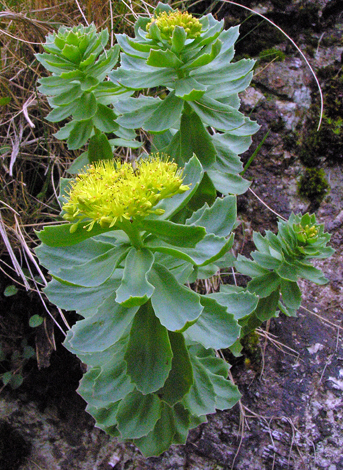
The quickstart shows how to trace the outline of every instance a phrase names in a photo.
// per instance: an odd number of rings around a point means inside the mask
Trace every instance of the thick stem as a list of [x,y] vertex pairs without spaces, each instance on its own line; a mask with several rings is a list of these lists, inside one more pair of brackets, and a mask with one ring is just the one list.
[[123,230],[128,236],[133,246],[137,249],[141,249],[144,245],[140,232],[136,224],[126,220],[121,222],[119,223],[121,224],[117,224],[119,228]]

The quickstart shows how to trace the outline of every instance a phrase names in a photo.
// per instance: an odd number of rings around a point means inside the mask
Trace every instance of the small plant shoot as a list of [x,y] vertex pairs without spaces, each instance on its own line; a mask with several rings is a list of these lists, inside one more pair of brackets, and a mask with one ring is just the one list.
[[[297,282],[300,277],[321,284],[327,282],[321,271],[311,265],[311,259],[328,257],[334,251],[326,245],[330,238],[312,215],[292,215],[288,221],[279,221],[278,233],[253,234],[256,248],[249,259],[239,255],[236,259],[231,252],[237,216],[236,195],[246,192],[250,183],[241,176],[243,168],[239,155],[248,149],[259,126],[241,113],[238,94],[250,84],[254,60],[234,61],[234,45],[239,35],[238,26],[224,30],[224,24],[209,14],[198,19],[160,2],[151,17],[139,17],[135,26],[135,38],[117,33],[117,45],[107,50],[108,34],[106,30],[98,33],[93,25],[87,27],[63,28],[47,37],[45,52],[36,56],[52,75],[40,80],[40,92],[46,94],[52,109],[47,119],[56,122],[70,119],[55,136],[66,140],[69,148],[86,150],[70,167],[73,179],[62,180],[60,199],[64,224],[46,227],[37,234],[42,244],[35,250],[42,265],[48,269],[53,279],[44,290],[48,298],[60,308],[77,312],[82,318],[68,332],[64,345],[88,367],[78,389],[98,427],[113,436],[133,442],[146,457],[161,454],[173,444],[185,444],[189,430],[206,421],[208,414],[231,408],[241,398],[238,390],[228,377],[229,365],[217,352],[228,347],[237,356],[241,350],[240,340],[248,333],[280,312],[293,316],[300,306],[301,294]],[[189,286],[198,279],[208,279],[221,269],[231,267],[251,278],[246,288],[222,284],[219,292],[207,294],[198,293]],[[143,144],[135,139],[141,129],[149,136],[150,155],[138,152],[134,162],[124,162],[113,158],[114,147],[121,146],[137,149]]]

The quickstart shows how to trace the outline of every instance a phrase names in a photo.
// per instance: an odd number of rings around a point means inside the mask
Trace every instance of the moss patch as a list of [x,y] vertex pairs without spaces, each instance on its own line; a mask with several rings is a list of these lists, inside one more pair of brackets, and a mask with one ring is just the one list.
[[321,129],[316,131],[320,112],[319,96],[316,94],[300,138],[299,144],[300,144],[299,156],[301,160],[306,166],[311,167],[317,166],[321,158],[325,158],[328,162],[333,163],[343,162],[343,80],[342,65],[336,61],[336,63],[322,69],[318,73],[318,77],[322,84],[322,89],[324,97],[324,114]]
[[315,204],[319,205],[328,193],[330,188],[323,169],[308,168],[303,175],[302,175],[298,185],[298,190],[300,195],[310,200]]
[[285,57],[285,53],[282,51],[276,48],[272,48],[270,49],[266,49],[260,52],[259,55],[260,62],[280,61],[284,61]]

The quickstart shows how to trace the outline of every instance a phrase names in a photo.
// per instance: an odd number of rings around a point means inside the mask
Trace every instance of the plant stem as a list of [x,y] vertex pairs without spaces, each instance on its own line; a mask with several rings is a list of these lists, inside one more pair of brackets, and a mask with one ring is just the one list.
[[130,240],[132,245],[137,249],[141,249],[144,245],[139,229],[136,224],[131,222],[127,220],[124,221],[120,222],[120,224],[117,224],[119,228],[123,230],[128,236]]

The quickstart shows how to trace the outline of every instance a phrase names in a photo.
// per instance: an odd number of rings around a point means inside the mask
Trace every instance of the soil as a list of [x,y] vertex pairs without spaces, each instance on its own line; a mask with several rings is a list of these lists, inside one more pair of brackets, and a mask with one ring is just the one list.
[[[342,337],[343,275],[342,271],[343,181],[342,158],[332,162],[325,154],[319,156],[318,168],[323,168],[331,188],[330,192],[319,205],[298,195],[297,184],[306,167],[299,158],[299,141],[309,115],[311,104],[316,100],[315,83],[307,67],[286,41],[277,40],[277,46],[286,52],[285,61],[258,65],[252,87],[242,96],[242,108],[262,125],[248,153],[242,156],[246,162],[270,128],[270,133],[245,176],[252,181],[251,190],[277,213],[287,218],[293,212],[316,211],[317,217],[332,234],[331,244],[336,251],[332,258],[317,263],[330,282],[320,287],[302,281],[303,303],[296,319],[282,316],[266,324],[260,336],[258,349],[246,347],[243,357],[232,362],[231,373],[242,394],[241,403],[230,410],[210,416],[207,423],[192,431],[185,446],[175,446],[158,458],[145,459],[133,445],[120,443],[94,427],[93,419],[84,411],[85,404],[75,391],[82,372],[79,362],[61,346],[61,339],[58,330],[54,341],[52,321],[47,321],[34,332],[28,326],[28,318],[43,309],[35,296],[21,291],[13,297],[1,297],[0,326],[13,329],[12,349],[20,349],[23,336],[29,337],[28,344],[36,348],[41,358],[40,371],[32,358],[23,365],[24,384],[17,389],[3,388],[0,395],[0,469],[5,470],[108,470],[112,469],[197,470],[233,469],[240,470],[282,470],[343,469],[343,352]],[[280,12],[279,2],[261,2],[257,8],[287,26],[285,15],[290,19],[295,11],[304,25],[300,30],[290,26],[301,48],[311,50],[310,62],[316,71],[330,64],[341,64],[343,19],[340,2],[323,1],[283,2],[285,10]],[[249,253],[252,247],[251,238],[253,230],[276,229],[277,216],[249,191],[239,198],[239,216],[242,222],[237,232],[236,252]],[[239,13],[227,6],[221,13],[229,23]],[[11,283],[7,278],[0,278],[1,293]],[[243,2],[252,8],[253,2]],[[308,7],[308,17],[303,13]]]

